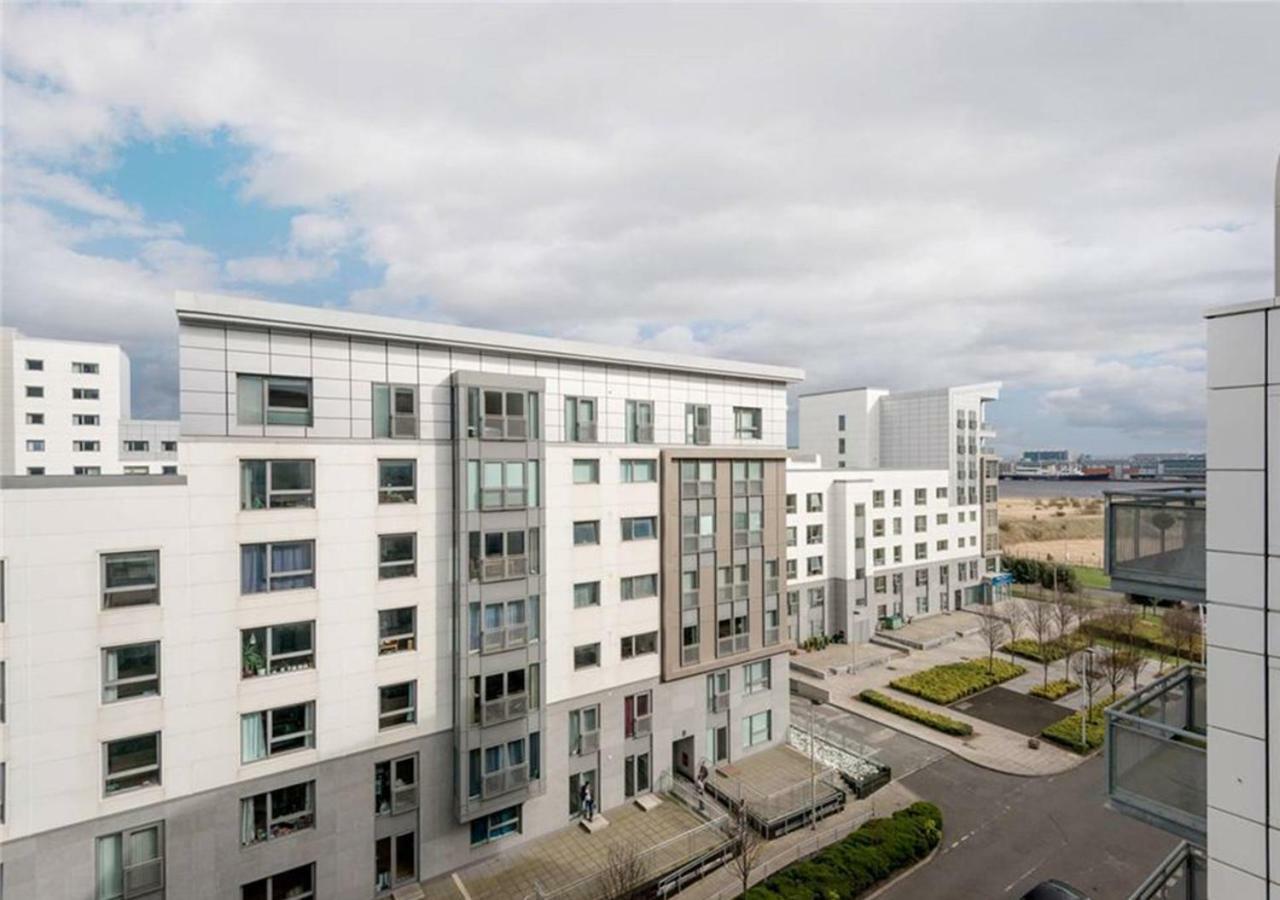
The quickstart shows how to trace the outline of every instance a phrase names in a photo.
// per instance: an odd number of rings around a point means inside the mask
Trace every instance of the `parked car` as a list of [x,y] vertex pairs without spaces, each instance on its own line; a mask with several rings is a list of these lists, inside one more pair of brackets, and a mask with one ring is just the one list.
[[1057,879],[1049,879],[1038,884],[1022,895],[1021,900],[1090,900],[1088,895],[1069,884]]

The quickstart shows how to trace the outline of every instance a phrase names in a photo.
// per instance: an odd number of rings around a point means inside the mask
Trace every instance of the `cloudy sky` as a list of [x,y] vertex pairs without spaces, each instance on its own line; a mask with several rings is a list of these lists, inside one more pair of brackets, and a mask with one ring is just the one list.
[[1007,390],[995,417],[1005,451],[1053,444],[1096,453],[1203,447],[1203,308],[1271,294],[1272,180],[1280,144],[1280,6],[515,7],[341,6],[56,7],[4,5],[3,320],[32,334],[121,341],[134,356],[136,413],[175,414],[173,288],[205,289],[507,329],[804,366],[809,389],[868,384],[900,389],[999,378]]

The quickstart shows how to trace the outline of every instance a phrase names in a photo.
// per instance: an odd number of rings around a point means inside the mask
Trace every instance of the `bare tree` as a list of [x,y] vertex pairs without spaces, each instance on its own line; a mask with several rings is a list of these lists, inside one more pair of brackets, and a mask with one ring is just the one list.
[[1116,694],[1120,685],[1129,671],[1129,655],[1132,651],[1127,648],[1113,647],[1097,655],[1095,660],[1101,671],[1102,677],[1109,687],[1112,697]]
[[636,844],[630,842],[614,843],[609,847],[601,877],[601,887],[605,900],[633,900],[646,879],[648,872],[648,865]]
[[1065,677],[1069,679],[1072,671],[1071,662],[1076,650],[1076,644],[1073,629],[1081,620],[1082,604],[1078,603],[1075,598],[1069,595],[1064,595],[1055,599],[1052,605],[1052,616],[1057,637],[1064,655],[1064,667]]
[[1041,658],[1044,684],[1048,685],[1049,661],[1049,654],[1054,625],[1052,607],[1050,602],[1040,601],[1028,604],[1026,608],[1026,620],[1028,628],[1037,645]]
[[989,611],[984,614],[979,614],[981,619],[979,632],[987,646],[989,653],[988,674],[994,673],[994,655],[1003,642],[1007,631],[1007,626],[1004,620]]
[[1148,657],[1141,652],[1137,647],[1133,647],[1129,653],[1128,666],[1128,671],[1132,678],[1132,689],[1136,692],[1138,688],[1138,681],[1142,671],[1146,668],[1149,663]]
[[1131,647],[1136,647],[1137,629],[1140,618],[1140,614],[1136,606],[1128,603],[1123,603],[1112,607],[1109,614],[1112,627],[1116,636]]
[[730,828],[731,836],[739,851],[732,861],[733,868],[740,878],[743,896],[747,893],[750,886],[750,877],[764,847],[764,841],[760,834],[752,825],[747,804],[743,800],[731,813]]
[[1200,620],[1196,612],[1185,607],[1179,606],[1167,610],[1163,617],[1162,626],[1165,635],[1173,646],[1176,655],[1185,659],[1193,659],[1196,640],[1200,634]]
[[1008,632],[1008,642],[1010,659],[1013,664],[1015,655],[1012,645],[1017,642],[1026,622],[1026,611],[1024,603],[1014,600],[1008,606],[1008,614],[1005,621]]
[[1093,664],[1091,657],[1098,654],[1091,654],[1086,651],[1080,655],[1075,664],[1075,671],[1078,682],[1086,689],[1087,704],[1086,717],[1092,714],[1092,699],[1103,680],[1103,674],[1100,668]]

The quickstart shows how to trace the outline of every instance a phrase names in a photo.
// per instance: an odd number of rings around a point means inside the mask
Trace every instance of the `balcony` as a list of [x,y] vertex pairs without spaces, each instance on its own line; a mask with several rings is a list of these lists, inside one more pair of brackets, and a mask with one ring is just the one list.
[[1207,887],[1206,857],[1203,849],[1185,842],[1177,847],[1152,873],[1131,896],[1128,900],[1203,900],[1208,896]]
[[1114,590],[1163,599],[1203,603],[1205,598],[1205,493],[1202,487],[1106,492],[1106,532],[1105,549],[1106,567]]
[[1205,669],[1195,665],[1184,665],[1106,710],[1107,729],[1106,744],[1107,791],[1111,805],[1118,810],[1204,847],[1206,830],[1206,696]]

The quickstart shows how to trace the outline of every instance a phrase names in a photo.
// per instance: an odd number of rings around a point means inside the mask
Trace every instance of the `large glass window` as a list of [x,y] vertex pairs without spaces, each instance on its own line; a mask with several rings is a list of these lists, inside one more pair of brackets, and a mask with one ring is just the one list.
[[500,461],[469,460],[467,464],[467,482],[466,509],[471,510],[488,510],[519,509],[538,506],[539,464],[536,460]]
[[315,542],[310,540],[241,545],[241,593],[246,594],[315,587],[314,559]]
[[653,516],[646,516],[642,517],[625,517],[621,520],[622,536],[622,541],[630,541],[654,539],[657,537],[657,519]]
[[599,748],[599,734],[600,718],[598,705],[569,711],[569,755],[584,755],[596,752]]
[[596,405],[596,398],[576,397],[565,397],[565,440],[569,442],[595,442],[597,438]]
[[620,582],[620,592],[622,601],[658,596],[658,577],[656,573],[623,577]]
[[163,823],[152,823],[146,825],[98,837],[96,843],[96,900],[153,900],[161,895],[165,879]]
[[160,694],[160,642],[146,642],[103,649],[103,702],[107,703]]
[[242,762],[251,762],[288,752],[314,747],[314,703],[308,702],[246,714],[241,716]]
[[314,481],[314,460],[241,460],[241,509],[252,510],[271,508],[315,507]]
[[313,900],[315,892],[314,864],[306,864],[242,886],[241,900]]
[[379,579],[388,579],[414,576],[416,572],[416,534],[412,533],[379,535]]
[[762,437],[762,410],[758,408],[734,407],[735,437],[742,439],[758,439]]
[[375,815],[396,815],[417,808],[419,802],[418,785],[418,758],[416,753],[394,759],[377,763],[375,767]]
[[573,545],[594,545],[599,544],[599,530],[600,524],[598,520],[580,521],[573,523]]
[[237,376],[237,423],[241,425],[259,425],[264,424],[308,426],[312,424],[312,379],[241,374]]
[[314,668],[315,663],[314,646],[314,621],[296,622],[242,630],[242,678],[252,678]]
[[241,845],[246,846],[287,836],[297,832],[313,828],[315,820],[314,782],[306,781],[241,799]]
[[536,440],[539,435],[539,398],[536,392],[508,391],[470,387],[467,391],[467,437],[491,440]]
[[375,892],[389,891],[396,887],[416,881],[417,834],[415,830],[410,830],[397,835],[380,838],[375,841]]
[[124,791],[161,785],[161,737],[159,732],[146,734],[109,741],[104,744],[105,766],[104,793],[109,796]]
[[416,438],[418,431],[418,421],[416,395],[416,388],[408,385],[374,384],[372,388],[373,434],[375,438]]
[[540,533],[538,528],[526,530],[479,532],[470,532],[468,536],[469,571],[470,579],[490,582],[514,579],[538,573],[540,554]]
[[578,670],[600,666],[600,643],[596,642],[587,644],[575,646],[573,652],[574,669]]
[[654,405],[652,401],[644,400],[627,400],[625,406],[625,419],[626,439],[627,443],[654,443]]
[[711,406],[704,404],[685,404],[685,444],[706,445],[711,444]]
[[379,697],[379,731],[416,722],[416,682],[410,681],[380,687],[378,691]]
[[137,605],[156,604],[160,602],[159,579],[159,550],[147,550],[121,553],[107,553],[102,555],[103,603],[104,608],[117,608]]
[[412,606],[378,611],[379,625],[378,655],[383,655],[414,650],[416,643],[416,607]]
[[624,697],[624,737],[629,738],[640,737],[651,733],[651,718],[653,709],[652,700],[652,692],[644,691]]
[[378,461],[378,500],[379,504],[410,503],[416,502],[416,461],[412,459],[383,459]]
[[574,584],[574,608],[595,607],[600,605],[600,582],[593,581]]
[[625,660],[640,656],[657,653],[657,631],[651,631],[632,635],[623,636],[620,640],[620,650],[621,658]]
[[765,711],[746,717],[742,720],[743,746],[748,748],[768,742],[771,738],[771,711]]
[[519,833],[521,829],[521,806],[516,805],[476,819],[471,821],[471,845],[476,846],[495,841],[511,834]]
[[573,483],[578,484],[594,484],[599,483],[599,459],[574,459],[573,464]]
[[771,660],[766,659],[750,663],[744,666],[744,693],[749,694],[769,690],[771,686]]
[[620,463],[620,480],[625,483],[656,482],[657,461],[652,459],[623,459]]

